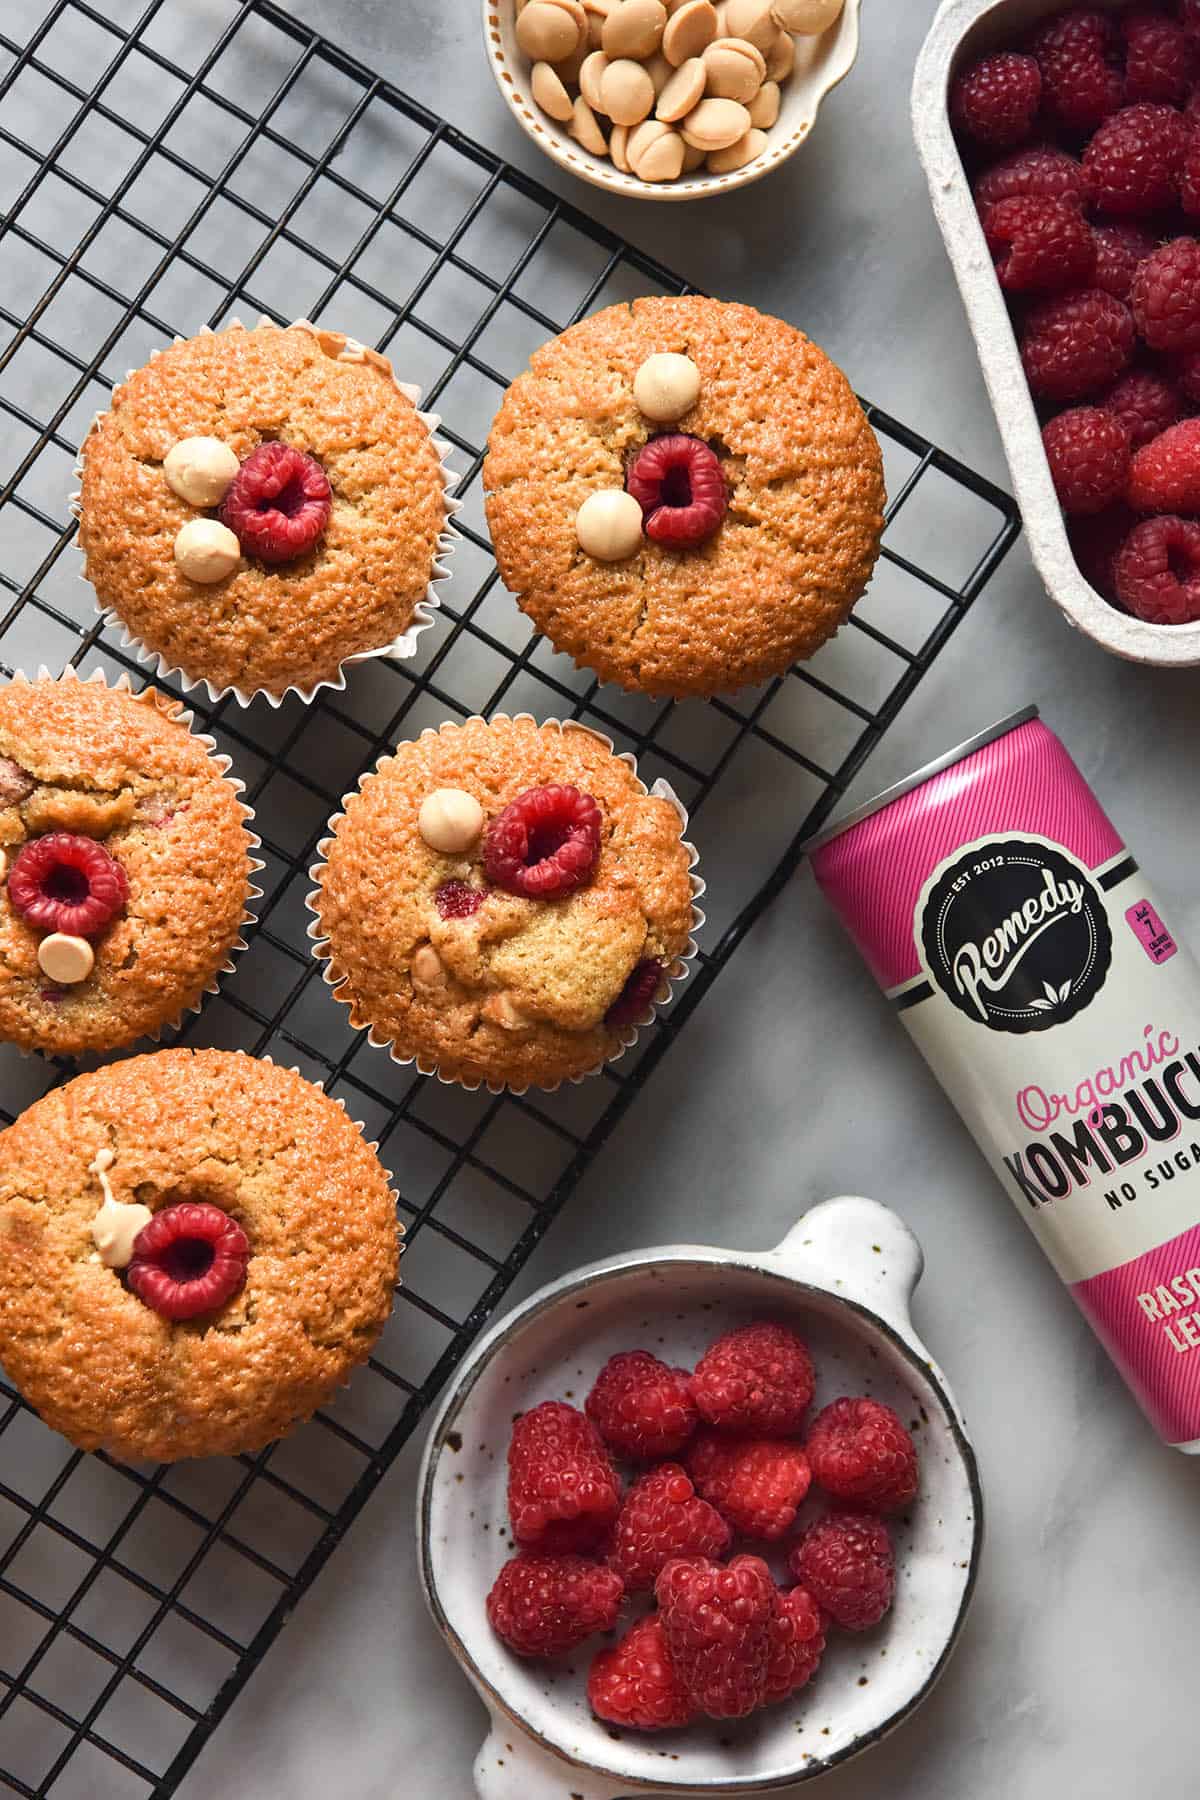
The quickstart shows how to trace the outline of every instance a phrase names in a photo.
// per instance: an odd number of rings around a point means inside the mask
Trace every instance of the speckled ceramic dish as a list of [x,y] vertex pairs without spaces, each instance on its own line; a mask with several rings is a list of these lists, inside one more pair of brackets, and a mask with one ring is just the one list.
[[[445,1638],[492,1714],[492,1728],[475,1764],[476,1791],[483,1800],[603,1800],[641,1792],[680,1795],[764,1793],[813,1778],[878,1742],[917,1707],[946,1664],[969,1605],[981,1546],[981,1496],[975,1459],[951,1392],[912,1326],[908,1303],[923,1266],[922,1250],[906,1226],[882,1204],[845,1196],[811,1209],[774,1252],[748,1253],[685,1245],[649,1250],[588,1267],[542,1290],[486,1333],[464,1365],[433,1426],[419,1479],[419,1563],[428,1604]],[[895,1406],[914,1429],[922,1460],[922,1493],[909,1518],[896,1526],[898,1585],[894,1611],[878,1630],[858,1637],[836,1635],[809,1690],[738,1725],[703,1723],[669,1734],[613,1734],[591,1715],[584,1696],[588,1649],[572,1658],[572,1669],[519,1661],[493,1636],[485,1616],[484,1598],[506,1556],[506,1452],[512,1416],[548,1398],[583,1399],[602,1364],[616,1351],[645,1345],[670,1362],[692,1366],[715,1335],[758,1316],[792,1322],[811,1345],[818,1374],[817,1406],[845,1393],[870,1393]]]

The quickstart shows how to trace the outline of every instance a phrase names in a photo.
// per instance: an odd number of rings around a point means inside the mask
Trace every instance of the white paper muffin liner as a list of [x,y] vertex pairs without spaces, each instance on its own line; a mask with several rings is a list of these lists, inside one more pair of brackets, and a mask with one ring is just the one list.
[[[463,504],[452,495],[459,478],[449,464],[450,445],[436,435],[441,415],[419,410],[421,388],[399,380],[387,359],[350,337],[299,318],[290,324],[310,331],[320,339],[345,339],[336,360],[354,361],[373,360],[386,364],[396,386],[414,405],[439,458],[445,514],[424,599],[417,602],[407,628],[389,643],[348,656],[339,663],[336,674],[305,688],[293,683],[278,695],[263,688],[247,690],[235,686],[219,687],[203,676],[194,675],[147,646],[128,627],[115,609],[105,606],[93,589],[95,610],[107,628],[121,631],[120,649],[129,652],[159,680],[175,682],[189,693],[202,686],[214,704],[228,697],[244,708],[261,696],[272,708],[278,708],[293,694],[307,706],[321,690],[342,691],[347,687],[346,669],[377,657],[405,661],[416,656],[420,635],[432,625],[441,605],[435,586],[449,578],[449,559],[461,535],[451,522]],[[72,472],[76,482],[82,484],[86,441],[106,413],[104,408],[93,416]],[[82,518],[81,486],[70,494],[69,510],[78,521]],[[235,316],[220,331],[248,329]],[[263,314],[258,324],[277,327],[277,322]],[[205,324],[197,335],[220,335]],[[77,578],[92,587],[81,567]],[[149,353],[151,362],[163,353],[157,348]],[[190,341],[177,334],[172,344]],[[127,369],[126,381],[138,371]]]
[[[195,715],[174,695],[163,693],[160,697],[170,703],[169,718],[182,726],[206,751],[217,772],[236,795],[246,832],[249,870],[246,893],[247,902],[261,898],[263,892],[251,878],[266,865],[253,853],[261,847],[261,838],[253,829],[255,810],[239,797],[245,792],[245,783],[229,773],[233,759],[217,750],[215,738],[194,729]],[[178,1029],[189,1015],[200,1015],[205,999],[220,993],[220,979],[235,972],[235,959],[249,947],[239,931],[222,963],[194,1003],[180,1008],[176,1016],[164,1020],[151,1032],[144,1033],[130,1044],[119,1046],[122,1051],[131,1051],[141,1044],[161,1042],[163,1032]],[[101,684],[115,691],[134,692],[130,675],[123,673],[110,683],[102,669],[82,678],[71,664],[56,675],[47,665],[40,665],[32,678],[19,669],[14,672],[12,680],[30,682],[72,680]],[[9,1047],[18,1049],[23,1056],[53,1056],[62,1054],[52,1049],[28,1049],[10,1042]],[[256,924],[256,916],[246,909],[239,923],[243,926]],[[79,1054],[108,1054],[104,1050]]]
[[[576,1085],[592,1077],[635,1045],[642,1031],[671,1003],[679,986],[687,979],[698,950],[696,938],[706,919],[698,904],[707,884],[695,873],[700,855],[686,837],[688,813],[669,783],[660,778],[649,787],[638,778],[640,792],[669,801],[679,816],[681,842],[688,856],[692,897],[692,920],[688,944],[665,974],[658,992],[638,1019],[619,1031],[619,1046],[587,1071],[565,1078]],[[366,1038],[373,1047],[387,1051],[396,1065],[416,1067],[419,1073],[436,1077],[441,1083],[474,1091],[484,1085],[491,1094],[527,1092],[528,1086],[467,1079],[443,1073],[435,1059],[416,1054],[407,1056],[396,1049],[394,1041],[370,1026]],[[319,912],[320,888],[316,886],[306,895],[306,904],[314,919],[306,932],[313,944],[313,955],[322,966],[322,978],[336,1001],[350,1009],[354,1000],[345,990],[349,978],[335,970],[330,942],[323,934]],[[614,743],[604,734],[577,721],[549,718],[538,722],[529,712],[512,715],[497,713],[489,721],[476,714],[461,722],[452,722],[457,729],[468,723],[531,722],[540,728],[557,726],[560,731],[582,731],[599,740],[610,752],[616,753]],[[309,869],[310,878],[317,883],[334,840],[333,831],[345,816],[344,810],[330,817],[331,834],[318,842],[318,860]],[[343,809],[393,751],[389,751],[361,775],[354,791],[343,795]],[[626,751],[617,757],[637,777],[637,759]],[[446,726],[423,730],[421,738],[437,736]],[[553,1092],[563,1084],[559,1081],[538,1091]]]

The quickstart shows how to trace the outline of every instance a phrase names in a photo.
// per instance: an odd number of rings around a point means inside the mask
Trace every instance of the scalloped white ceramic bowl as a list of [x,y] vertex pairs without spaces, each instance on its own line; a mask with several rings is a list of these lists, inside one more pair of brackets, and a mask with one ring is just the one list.
[[[944,1669],[967,1612],[981,1547],[982,1502],[974,1457],[952,1394],[912,1325],[908,1302],[924,1265],[918,1241],[896,1215],[873,1200],[845,1196],[812,1208],[773,1252],[749,1253],[686,1245],[636,1252],[583,1269],[542,1290],[489,1330],[462,1366],[431,1430],[419,1479],[419,1567],[428,1605],[444,1637],[491,1714],[492,1727],[475,1764],[478,1800],[612,1800],[632,1794],[735,1795],[770,1792],[812,1779],[879,1742],[918,1706]],[[813,1348],[819,1406],[844,1393],[872,1393],[918,1423],[923,1489],[908,1518],[897,1523],[897,1600],[888,1620],[871,1634],[835,1634],[812,1686],[785,1703],[735,1725],[707,1723],[665,1734],[613,1733],[592,1716],[583,1691],[588,1649],[572,1662],[575,1673],[515,1658],[490,1630],[483,1601],[507,1555],[506,1452],[513,1415],[552,1397],[582,1399],[610,1354],[643,1344],[671,1363],[691,1365],[721,1330],[762,1316],[793,1322]]]
[[[1169,627],[1145,622],[1114,608],[1090,585],[1075,561],[1044,454],[1040,428],[1019,355],[1017,343],[949,122],[947,101],[950,82],[963,61],[1007,43],[1038,20],[1062,11],[1074,0],[943,0],[917,62],[912,95],[913,126],[935,213],[962,297],[997,420],[1035,565],[1049,593],[1070,624],[1114,655],[1143,664],[1183,667],[1200,665],[1200,622]],[[1112,10],[1124,0],[1092,0]]]
[[484,42],[499,89],[519,125],[535,144],[570,173],[602,189],[628,196],[666,202],[686,201],[746,186],[779,167],[804,143],[813,128],[823,99],[849,72],[858,55],[860,0],[846,0],[840,18],[822,36],[796,39],[796,70],[783,86],[781,110],[763,155],[741,169],[721,176],[699,171],[674,182],[646,183],[585,149],[567,134],[565,126],[545,115],[532,99],[530,80],[531,66],[515,42],[516,0],[482,0]]

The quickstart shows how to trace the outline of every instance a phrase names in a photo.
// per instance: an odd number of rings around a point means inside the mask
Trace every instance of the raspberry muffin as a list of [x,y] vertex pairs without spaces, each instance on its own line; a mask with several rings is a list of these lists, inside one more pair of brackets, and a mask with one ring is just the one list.
[[284,329],[265,323],[250,331],[238,326],[174,343],[115,389],[110,410],[98,418],[81,452],[80,541],[98,600],[167,669],[244,699],[259,691],[277,700],[292,686],[309,696],[320,684],[340,682],[342,663],[395,645],[417,620],[427,623],[429,591],[447,518],[446,477],[428,424],[383,357],[338,334],[301,323]]
[[175,1049],[127,1060],[81,1076],[37,1102],[0,1136],[0,1364],[45,1422],[80,1447],[137,1462],[255,1450],[309,1417],[367,1356],[389,1314],[399,1253],[393,1197],[375,1154],[340,1107],[299,1075],[235,1052]]
[[492,429],[484,469],[487,515],[503,580],[555,647],[610,682],[656,695],[707,695],[762,681],[812,653],[837,630],[865,589],[879,550],[885,500],[880,447],[845,377],[801,332],[749,307],[700,297],[662,297],[607,308],[543,346],[506,395]]
[[256,839],[247,827],[251,813],[239,798],[242,785],[227,778],[228,759],[212,754],[212,740],[192,735],[180,704],[150,689],[135,695],[124,685],[109,689],[101,676],[81,682],[72,671],[56,679],[18,677],[0,689],[0,1040],[54,1054],[112,1050],[158,1030],[198,1004],[241,945]]
[[614,755],[608,741],[583,728],[500,716],[426,732],[381,761],[334,820],[314,874],[312,931],[337,998],[351,1007],[351,1022],[399,1059],[469,1086],[551,1087],[592,1072],[632,1041],[631,1028],[647,1021],[690,947],[695,891],[678,802],[648,792],[627,761]]

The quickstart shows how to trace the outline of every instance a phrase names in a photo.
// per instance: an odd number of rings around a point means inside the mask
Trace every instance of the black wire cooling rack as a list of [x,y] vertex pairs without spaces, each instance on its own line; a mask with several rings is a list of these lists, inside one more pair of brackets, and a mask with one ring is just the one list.
[[[708,704],[662,705],[599,688],[537,638],[497,581],[480,508],[480,452],[501,392],[538,342],[598,305],[686,285],[262,0],[58,0],[23,44],[18,8],[0,7],[0,327],[0,672],[45,664],[141,674],[97,627],[66,504],[77,444],[116,380],[174,334],[233,318],[311,316],[379,346],[443,415],[467,502],[444,610],[414,663],[368,663],[313,706],[197,707],[249,788],[268,866],[252,947],[182,1038],[274,1056],[323,1081],[368,1127],[397,1176],[409,1244],[396,1312],[374,1356],[335,1405],[291,1439],[259,1455],[140,1470],[71,1451],[0,1380],[0,1783],[17,1795],[100,1800],[170,1794],[594,1156],[757,918],[795,869],[801,840],[826,817],[993,572],[1019,529],[1015,507],[1004,493],[874,407],[892,495],[884,561],[852,624],[810,664],[758,690]],[[604,1075],[549,1096],[491,1098],[413,1077],[348,1029],[316,973],[304,934],[306,871],[327,814],[387,745],[432,723],[501,708],[587,720],[637,755],[646,778],[667,777],[689,807],[709,882],[707,948],[667,1017]],[[7,1120],[71,1069],[0,1054],[0,1095]],[[770,808],[747,803],[770,787]]]

